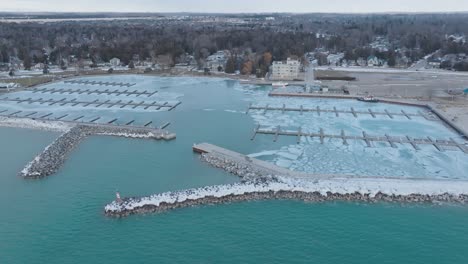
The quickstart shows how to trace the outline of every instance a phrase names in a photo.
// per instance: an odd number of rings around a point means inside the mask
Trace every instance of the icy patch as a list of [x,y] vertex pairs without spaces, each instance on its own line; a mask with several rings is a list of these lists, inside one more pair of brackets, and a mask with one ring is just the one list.
[[66,132],[71,129],[72,125],[62,122],[58,121],[43,121],[35,120],[27,118],[16,118],[4,117],[0,117],[0,126],[7,127],[23,128],[30,129],[36,129],[49,131],[56,132]]

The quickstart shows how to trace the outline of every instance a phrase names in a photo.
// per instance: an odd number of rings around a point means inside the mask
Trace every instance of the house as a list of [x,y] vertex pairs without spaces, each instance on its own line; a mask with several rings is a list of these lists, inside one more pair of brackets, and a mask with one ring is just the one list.
[[357,59],[356,62],[357,66],[361,66],[362,67],[367,66],[367,60],[361,57]]
[[120,66],[121,64],[121,60],[118,58],[112,58],[110,61],[111,66],[116,67]]
[[224,71],[227,62],[227,58],[230,57],[230,53],[227,51],[219,51],[214,54],[209,56],[208,57],[206,61],[206,68],[207,68],[211,71],[220,71],[218,70]]
[[453,35],[446,35],[446,40],[458,43],[463,44],[466,42],[466,39],[465,35],[455,34],[451,34]]
[[399,56],[401,57],[397,57],[395,63],[395,67],[402,68],[406,68],[408,67],[410,63],[410,59],[408,57],[404,56]]
[[380,63],[379,59],[375,56],[371,55],[373,56],[369,56],[367,60],[367,64],[369,67],[380,66],[381,66]]
[[0,63],[0,71],[9,71],[10,67],[10,64],[8,63]]
[[327,57],[327,59],[328,65],[337,66],[339,66],[341,63],[341,61],[344,57],[344,53],[339,53],[337,54],[329,54]]
[[274,61],[270,69],[270,79],[273,80],[293,80],[298,78],[301,65],[300,61],[289,58],[285,61]]
[[440,68],[441,62],[442,62],[441,58],[430,58],[432,59],[428,59],[427,62],[428,68]]
[[44,68],[44,64],[42,63],[38,63],[36,64],[31,68],[34,70],[43,70]]

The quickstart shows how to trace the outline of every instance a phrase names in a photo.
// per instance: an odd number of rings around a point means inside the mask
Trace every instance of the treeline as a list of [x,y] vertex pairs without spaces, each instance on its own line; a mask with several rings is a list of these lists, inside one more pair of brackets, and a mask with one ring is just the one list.
[[[172,65],[183,61],[187,53],[193,55],[200,65],[211,54],[219,50],[229,50],[233,56],[229,65],[229,70],[247,71],[251,68],[254,73],[258,67],[263,72],[265,56],[271,56],[271,60],[283,60],[290,56],[296,56],[300,58],[307,52],[319,49],[333,53],[344,52],[347,59],[351,60],[372,55],[391,61],[395,59],[395,50],[404,50],[405,54],[412,62],[437,50],[441,50],[445,53],[468,53],[468,44],[448,41],[445,36],[452,34],[468,34],[468,14],[392,15],[353,15],[311,14],[309,15],[275,15],[275,21],[265,21],[263,17],[256,18],[248,17],[248,23],[238,24],[219,22],[199,22],[197,16],[192,20],[176,20],[172,19],[101,22],[68,22],[37,24],[33,23],[0,23],[0,62],[8,62],[14,57],[32,64],[43,62],[48,57],[50,63],[60,65],[63,60],[67,60],[72,56],[78,59],[91,59],[94,63],[105,62],[116,56],[126,65],[137,55],[142,60],[150,60],[156,62],[159,56],[165,56]],[[369,46],[378,36],[389,40],[389,52],[379,52]],[[250,60],[252,65],[245,67]],[[243,16],[236,15],[237,20]]]

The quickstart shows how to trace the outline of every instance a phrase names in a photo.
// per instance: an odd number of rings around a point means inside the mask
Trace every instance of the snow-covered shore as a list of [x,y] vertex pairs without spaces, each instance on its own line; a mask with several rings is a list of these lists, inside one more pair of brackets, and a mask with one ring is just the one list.
[[271,199],[290,199],[317,202],[336,200],[346,201],[385,202],[418,203],[427,203],[444,202],[468,204],[468,181],[442,180],[420,180],[398,179],[364,178],[302,179],[297,179],[281,177],[265,177],[240,183],[207,187],[157,194],[151,196],[139,198],[127,198],[120,202],[115,201],[105,206],[105,214],[109,216],[120,217],[141,213],[161,212],[173,209],[210,204],[215,204],[245,201]]

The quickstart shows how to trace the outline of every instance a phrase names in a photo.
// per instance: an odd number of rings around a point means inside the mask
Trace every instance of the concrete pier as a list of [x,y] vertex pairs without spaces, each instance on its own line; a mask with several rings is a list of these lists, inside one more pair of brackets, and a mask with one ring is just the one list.
[[[261,177],[271,175],[280,175],[297,178],[310,178],[312,175],[300,172],[296,172],[277,166],[272,163],[249,157],[245,155],[207,143],[201,143],[193,146],[192,148],[194,152],[202,154],[202,160],[216,167],[221,168],[242,178]],[[315,178],[329,178],[331,175],[313,175]]]

